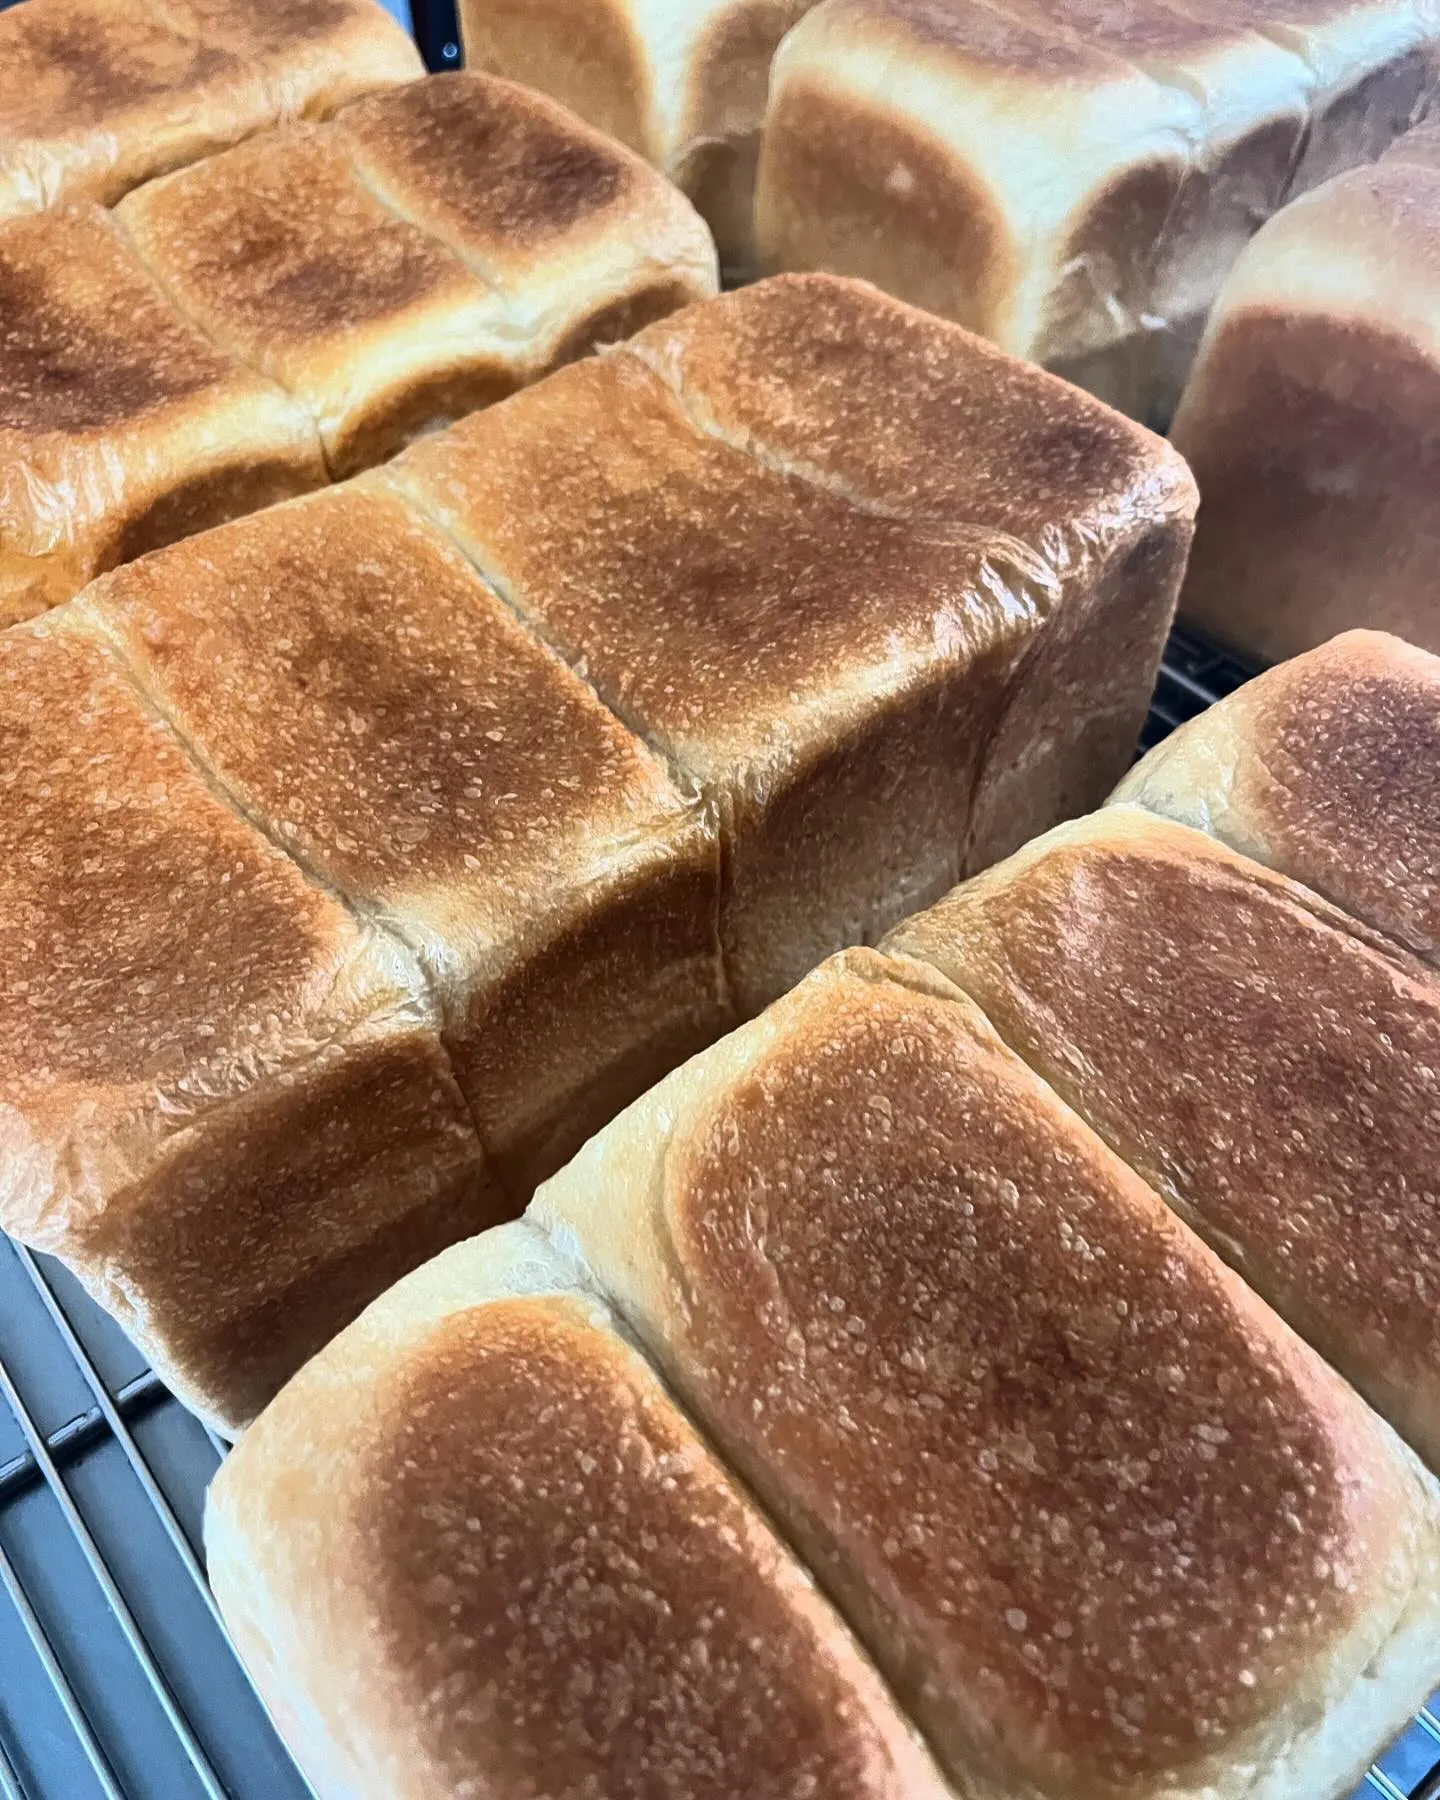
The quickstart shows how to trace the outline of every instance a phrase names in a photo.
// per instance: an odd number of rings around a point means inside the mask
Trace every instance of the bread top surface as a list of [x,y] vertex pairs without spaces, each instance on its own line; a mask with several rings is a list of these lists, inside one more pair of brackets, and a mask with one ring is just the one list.
[[1006,1037],[1191,1216],[1235,1248],[1258,1283],[1355,1370],[1411,1386],[1418,1417],[1436,1404],[1435,1294],[1440,1290],[1440,1212],[1432,1185],[1440,1159],[1440,1120],[1433,1097],[1440,1064],[1440,987],[1403,951],[1389,952],[1317,897],[1191,829],[1118,805],[1048,835],[895,931],[891,946],[929,958],[973,994]]
[[666,1323],[684,1392],[766,1495],[785,1495],[816,1541],[848,1560],[929,1696],[944,1695],[949,1748],[1007,1792],[1100,1795],[1152,1791],[1265,1740],[1264,1723],[1374,1600],[1389,1534],[1415,1500],[1409,1476],[1380,1454],[1373,1424],[1358,1404],[1001,1043],[974,1007],[932,976],[891,979],[882,960],[861,952],[827,965],[778,1007],[779,1026],[741,1074],[683,1119],[663,1162]]
[[480,567],[587,677],[612,707],[702,779],[722,783],[766,754],[802,754],[832,740],[854,715],[948,662],[1015,658],[1041,607],[1025,583],[998,597],[984,587],[985,551],[1005,552],[992,536],[966,531],[921,534],[693,431],[666,389],[633,358],[589,360],[407,452],[395,469],[408,489],[458,530]]
[[178,31],[164,8],[129,9],[115,6],[112,0],[29,0],[0,16],[0,60],[7,74],[0,100],[0,166],[49,140],[120,125],[180,92],[192,103],[210,88],[217,99],[244,81],[247,72],[232,50],[215,41]]
[[451,912],[475,930],[516,932],[563,889],[582,887],[618,863],[631,845],[678,829],[690,811],[655,760],[554,656],[535,642],[437,529],[391,491],[358,484],[339,488],[235,522],[128,566],[94,585],[81,604],[118,637],[167,712],[229,788],[303,861],[352,898],[400,911]]
[[271,132],[136,191],[116,211],[151,267],[187,314],[218,340],[246,358],[285,371],[297,353],[302,356],[359,330],[432,307],[483,301],[486,291],[455,256],[432,237],[394,214],[377,200],[352,168],[342,138],[329,129],[301,124]]
[[[459,534],[481,568],[595,684],[607,701],[705,779],[720,779],[743,757],[829,742],[847,712],[870,707],[943,666],[1009,667],[1040,621],[1135,524],[1187,510],[1194,494],[1182,465],[1140,432],[1041,376],[1028,409],[1029,380],[959,331],[940,330],[954,357],[926,356],[926,325],[899,308],[901,343],[893,356],[864,350],[867,327],[883,343],[892,308],[854,284],[780,282],[759,290],[751,308],[715,301],[713,339],[702,307],[682,315],[674,341],[660,327],[626,350],[573,367],[406,453],[394,476]],[[1014,373],[1011,431],[976,423],[971,454],[963,394],[993,372],[998,401]],[[786,322],[807,333],[798,300],[840,288],[836,311],[812,355],[783,349]],[[944,384],[957,400],[906,426],[904,398]],[[732,367],[719,341],[725,320],[753,321]],[[772,348],[781,374],[772,385],[761,373]],[[652,370],[681,368],[680,393]],[[733,429],[708,424],[734,402]],[[945,458],[945,475],[925,474],[927,456]],[[865,396],[873,393],[880,424],[867,423]],[[1030,420],[1030,456],[1014,447]],[[880,400],[892,375],[902,401]]]
[[478,72],[458,72],[361,99],[343,111],[338,121],[354,145],[362,169],[394,206],[438,237],[502,287],[534,270],[548,248],[566,238],[589,238],[670,194],[640,160],[538,93]]
[[1200,826],[1318,892],[1432,960],[1440,956],[1440,659],[1383,633],[1355,630],[1270,671],[1176,733],[1138,766],[1116,794],[1186,823]]
[[[364,942],[344,912],[217,800],[169,731],[154,718],[107,650],[64,629],[22,627],[0,635],[0,735],[5,803],[0,810],[0,1075],[10,1127],[11,1180],[25,1188],[23,1150],[72,1133],[77,1139],[153,1106],[176,1117],[249,1086],[266,1065],[302,1057],[379,1005],[403,1002],[403,976],[368,965]],[[81,1159],[65,1178],[105,1181],[105,1155]],[[128,1148],[118,1141],[110,1147],[121,1168]]]
[[[1206,414],[1229,398],[1211,384],[1208,357],[1226,333],[1249,318],[1295,320],[1288,328],[1300,333],[1308,315],[1378,334],[1363,366],[1383,372],[1393,353],[1382,339],[1387,332],[1400,339],[1399,353],[1412,346],[1432,361],[1440,361],[1440,328],[1434,323],[1440,295],[1440,169],[1426,158],[1401,155],[1343,173],[1288,204],[1265,223],[1234,267],[1221,292],[1196,369],[1176,420],[1175,437],[1182,448],[1210,424]],[[1403,391],[1404,377],[1392,378]]]
[[0,223],[0,505],[23,477],[13,472],[37,453],[77,440],[103,441],[220,385],[258,385],[258,378],[235,366],[171,309],[104,210],[79,206]]
[[[421,62],[413,41],[378,0],[160,0],[164,10],[205,41],[218,43],[248,58],[290,67],[292,73],[320,53],[336,66],[328,72],[344,92],[350,63],[357,74],[372,82],[385,74],[399,82],[421,73]],[[335,98],[334,91],[323,78],[302,86],[287,97],[307,109]]]
[[357,1516],[355,1575],[371,1596],[390,1707],[408,1732],[422,1731],[426,1759],[442,1782],[485,1781],[507,1792],[553,1796],[685,1794],[697,1800],[788,1800],[797,1793],[898,1800],[906,1793],[888,1744],[854,1691],[854,1654],[799,1605],[779,1546],[739,1497],[640,1360],[573,1300],[556,1296],[501,1300],[449,1318],[411,1351],[390,1381]]
[[1084,533],[1123,531],[1132,514],[1144,519],[1194,512],[1194,486],[1184,465],[1162,440],[1092,398],[952,324],[886,296],[868,284],[818,274],[778,277],[650,327],[627,346],[671,386],[700,427],[897,515],[969,524],[1022,537],[1043,555],[1057,534],[1074,533],[1068,554],[1079,555]]

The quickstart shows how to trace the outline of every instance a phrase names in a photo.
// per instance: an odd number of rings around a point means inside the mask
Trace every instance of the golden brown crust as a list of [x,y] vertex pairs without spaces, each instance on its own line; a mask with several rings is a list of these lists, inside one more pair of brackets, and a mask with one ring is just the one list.
[[649,178],[640,164],[540,95],[478,73],[461,73],[361,100],[345,110],[339,122],[359,152],[360,164],[404,212],[465,256],[504,274],[511,266],[531,261],[544,244],[571,233],[624,205]]
[[382,8],[368,0],[268,0],[261,6],[230,0],[165,0],[134,11],[103,0],[39,0],[0,17],[0,61],[7,73],[0,104],[0,215],[44,209],[64,201],[91,200],[110,203],[141,182],[236,142],[279,118],[322,112],[362,91],[422,73],[415,45]]
[[[770,1572],[777,1552],[683,1420],[618,1339],[598,1332],[573,1300],[498,1300],[435,1329],[388,1392],[378,1452],[360,1476],[366,1496],[357,1541],[377,1623],[377,1654],[397,1682],[389,1706],[425,1718],[425,1755],[439,1781],[462,1784],[479,1770],[507,1792],[576,1798],[602,1790],[620,1800],[680,1792],[699,1800],[787,1800],[807,1792],[850,1799],[900,1794],[895,1771],[836,1659]],[[460,1691],[465,1705],[434,1709],[432,1696]]]
[[[574,368],[402,457],[392,476],[456,536],[481,569],[626,721],[703,783],[726,833],[725,937],[731,975],[743,1010],[765,1004],[832,948],[872,936],[954,880],[974,831],[1008,849],[1026,823],[1049,824],[1060,802],[1098,803],[1128,751],[1169,614],[1194,496],[1182,465],[1145,434],[1057,383],[859,285],[818,278],[772,282],[653,327],[613,357]],[[1107,630],[1137,650],[1133,665],[1113,658],[1095,692],[1086,691],[1088,644]]]
[[1009,1042],[1190,1220],[1430,1458],[1440,1457],[1440,1373],[1433,1319],[1440,1271],[1440,1218],[1430,1189],[1440,1150],[1432,1080],[1440,1059],[1440,988],[1402,951],[1387,955],[1318,899],[1201,835],[1126,806],[1062,830],[892,934],[892,947],[930,959],[976,998]]
[[[686,1401],[840,1602],[964,1793],[1106,1800],[1340,1792],[1367,1747],[1434,1676],[1435,1648],[1411,1639],[1402,1680],[1376,1680],[1395,1637],[1433,1600],[1435,1497],[1389,1432],[1003,1043],[975,1006],[933,970],[855,950],[825,964],[772,1009],[675,1074],[592,1142],[537,1198],[531,1216],[585,1261]],[[1328,1744],[1315,1722],[1332,1708],[1353,1726]],[[1382,1719],[1369,1697],[1388,1687]]]
[[459,0],[466,69],[490,72],[549,94],[602,131],[654,162],[664,153],[653,131],[651,74],[624,0],[575,7],[572,0]]
[[488,1146],[520,1195],[662,1070],[711,1039],[730,1021],[717,958],[718,855],[713,827],[671,787],[661,767],[556,658],[536,644],[435,527],[389,489],[346,486],[246,520],[107,577],[78,604],[120,642],[159,703],[245,811],[322,880],[399,931],[421,956],[443,998],[455,1064]]
[[427,427],[461,415],[473,399],[494,400],[520,385],[524,355],[506,344],[504,305],[443,244],[382,206],[351,167],[343,137],[327,128],[301,125],[268,134],[133,193],[116,210],[123,227],[172,300],[222,349],[272,378],[307,405],[323,438],[332,471],[340,475],[407,442],[406,423]]
[[318,485],[325,473],[307,417],[278,388],[226,358],[172,310],[106,212],[78,206],[0,223],[0,617],[7,621],[69,597],[84,581],[113,562],[263,503]]
[[[477,1142],[416,979],[402,958],[366,933],[217,799],[169,732],[146,708],[110,653],[72,630],[27,629],[0,636],[0,735],[5,745],[4,896],[0,911],[0,1211],[7,1229],[62,1256],[126,1322],[169,1380],[205,1415],[239,1425],[321,1340],[393,1275],[494,1214]],[[379,1239],[372,1262],[356,1252],[368,1238]]]
[[1381,633],[1356,631],[1270,671],[1175,733],[1139,765],[1116,795],[1205,830],[1319,893],[1432,962],[1440,961],[1440,660]]

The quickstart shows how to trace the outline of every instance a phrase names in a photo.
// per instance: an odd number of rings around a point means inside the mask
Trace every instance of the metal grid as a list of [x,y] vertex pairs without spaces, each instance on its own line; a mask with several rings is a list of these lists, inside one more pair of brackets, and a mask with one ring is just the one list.
[[[171,1398],[119,1330],[57,1265],[0,1240],[0,1531],[0,1800],[309,1800],[310,1790],[282,1749],[226,1640],[199,1559],[203,1494],[223,1447]],[[1243,667],[1178,633],[1168,649],[1143,742],[1150,744],[1246,678]],[[1439,1696],[1369,1772],[1356,1800],[1440,1800]]]

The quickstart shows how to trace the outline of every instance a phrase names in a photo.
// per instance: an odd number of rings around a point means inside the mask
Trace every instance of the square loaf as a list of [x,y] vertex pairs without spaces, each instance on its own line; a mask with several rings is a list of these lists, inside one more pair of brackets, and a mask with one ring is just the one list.
[[578,365],[410,450],[384,473],[450,531],[488,579],[655,749],[699,783],[720,818],[725,872],[721,928],[733,991],[745,1011],[762,1006],[838,945],[864,940],[1047,824],[1095,802],[1124,767],[1144,710],[1187,544],[1196,496],[1182,463],[1154,438],[1066,386],[859,284],[819,277],[775,281],[682,313],[601,359]]
[[121,1320],[173,1390],[214,1425],[232,1431],[386,1283],[500,1213],[500,1201],[441,1043],[438,1018],[419,969],[392,938],[358,922],[225,805],[110,652],[65,614],[0,635],[0,1227],[35,1247],[57,1253]]

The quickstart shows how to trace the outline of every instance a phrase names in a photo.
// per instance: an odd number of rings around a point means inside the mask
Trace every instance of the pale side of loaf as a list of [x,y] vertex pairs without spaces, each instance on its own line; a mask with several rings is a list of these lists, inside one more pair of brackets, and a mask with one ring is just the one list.
[[975,1006],[934,971],[856,950],[825,964],[782,1001],[673,1075],[600,1134],[537,1197],[530,1216],[586,1264],[703,1426],[763,1500],[867,1642],[963,1795],[992,1800],[1337,1800],[1440,1676],[1440,1514],[1435,1483],[1393,1434],[1002,1042]]
[[108,215],[95,208],[67,208],[0,224],[0,626],[67,599],[92,576],[158,546],[380,461],[410,441],[716,289],[715,248],[690,204],[642,161],[545,100],[489,77],[455,74],[407,83],[353,102],[332,122],[290,124],[140,187]]
[[598,1299],[532,1228],[515,1223],[452,1250],[398,1285],[301,1373],[250,1431],[215,1479],[206,1516],[210,1577],[240,1651],[321,1800],[430,1800],[441,1792],[490,1800],[652,1800],[663,1794],[694,1800],[945,1800],[947,1791],[853,1640],[775,1534],[739,1492]]
[[272,382],[228,358],[174,311],[109,214],[96,206],[76,206],[33,217],[0,220],[0,627],[65,600],[96,573],[194,531],[321,484],[327,478],[320,448],[307,412]]
[[1413,0],[1378,0],[1376,5],[1200,4],[1198,0],[1062,0],[1052,7],[1037,0],[824,0],[787,37],[775,59],[758,176],[755,225],[761,260],[768,268],[824,268],[863,276],[1067,374],[1141,417],[1168,418],[1216,291],[1252,231],[1296,188],[1376,154],[1429,103],[1436,24]]
[[1157,440],[1068,387],[858,283],[818,277],[776,280],[675,316],[604,358],[578,365],[407,452],[384,473],[452,533],[490,582],[643,738],[698,782],[719,815],[726,850],[721,933],[733,990],[743,1011],[757,1010],[836,947],[865,940],[1054,820],[1096,803],[1123,768],[1145,707],[1188,540],[1195,498],[1185,467]]
[[1276,660],[1313,648],[1339,631],[1362,626],[1391,631],[1428,650],[1440,650],[1440,617],[1431,580],[1440,542],[1440,439],[1434,424],[1440,392],[1440,173],[1433,129],[1422,128],[1376,166],[1340,176],[1283,209],[1254,239],[1224,287],[1174,425],[1174,440],[1193,463],[1206,503],[1181,608],[1208,631],[1253,656]]
[[226,807],[111,654],[62,615],[0,635],[0,1096],[0,1226],[37,1248],[55,1252],[119,1318],[171,1388],[213,1425],[232,1431],[389,1280],[501,1214],[502,1204],[440,1040],[438,1019],[419,970],[395,942],[356,920]]
[[1440,1464],[1440,1342],[1434,1329],[1440,1281],[1440,1107],[1440,986],[1430,968],[1304,888],[1249,861],[1210,837],[1131,806],[1114,806],[1044,837],[891,934],[889,948],[930,961],[974,997],[1008,1042],[1435,1465]]
[[1113,796],[1216,836],[1228,845],[1307,886],[1435,965],[1440,962],[1440,658],[1381,633],[1354,630],[1253,680],[1170,735],[1137,765]]
[[112,202],[143,181],[222,149],[279,120],[320,115],[374,87],[412,80],[424,72],[415,44],[377,0],[155,0],[134,9],[105,0],[29,0],[0,14],[0,66],[6,73],[0,96],[0,215],[37,211],[69,201]]
[[98,582],[70,609],[79,621],[117,644],[149,696],[238,809],[368,921],[397,935],[417,958],[438,998],[447,1048],[487,1153],[520,1207],[533,1187],[623,1105],[732,1022],[717,929],[720,858],[715,822],[566,667],[527,632],[443,535],[390,490],[364,484],[333,489],[173,547]]
[[691,197],[714,232],[726,268],[738,275],[754,273],[753,198],[755,171],[772,57],[784,34],[815,0],[546,0],[462,0],[460,15],[467,66],[490,70],[555,96],[580,115],[644,155]]

